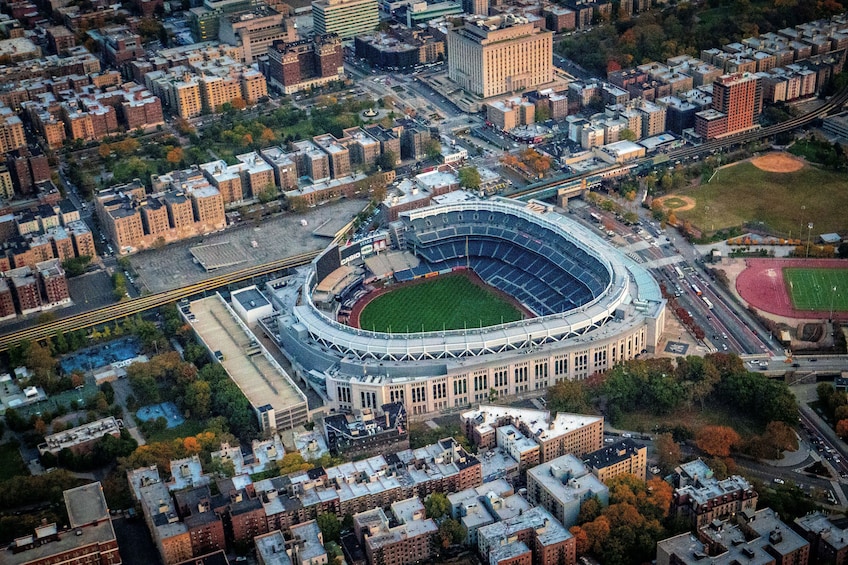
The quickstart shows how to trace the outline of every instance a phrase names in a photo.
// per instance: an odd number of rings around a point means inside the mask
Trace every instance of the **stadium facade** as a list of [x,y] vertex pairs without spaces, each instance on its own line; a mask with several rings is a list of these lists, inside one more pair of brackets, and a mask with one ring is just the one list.
[[[367,246],[330,246],[306,270],[274,289],[279,314],[262,322],[266,333],[274,338],[299,375],[338,412],[374,408],[390,402],[403,402],[411,416],[475,405],[493,398],[541,391],[563,379],[584,379],[617,363],[654,350],[664,327],[666,303],[655,280],[646,270],[611,246],[593,231],[544,206],[497,198],[486,200],[469,199],[407,212],[389,228],[389,246],[407,258],[389,273],[368,271],[359,261],[380,246],[370,239]],[[464,269],[471,269],[488,284],[512,296],[536,315],[532,318],[482,328],[412,333],[379,333],[339,323],[339,310],[367,292],[373,279],[390,276],[396,283]]]

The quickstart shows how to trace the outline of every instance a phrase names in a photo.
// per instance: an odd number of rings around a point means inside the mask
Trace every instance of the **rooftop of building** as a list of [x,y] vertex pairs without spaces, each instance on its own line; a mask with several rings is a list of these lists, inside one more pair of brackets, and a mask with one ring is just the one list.
[[100,482],[95,482],[72,489],[66,490],[63,494],[68,514],[70,527],[76,528],[109,519],[109,511]]
[[255,548],[263,563],[267,565],[291,565],[292,561],[286,552],[286,541],[281,531],[277,530],[265,534],[254,537]]
[[552,419],[549,411],[489,405],[481,405],[478,409],[462,413],[463,420],[474,420],[474,424],[479,433],[486,433],[494,430],[498,422],[511,417],[515,421],[519,421],[526,425],[538,438],[544,441],[573,432],[585,426],[603,422],[603,417],[563,413],[559,413]]
[[513,559],[519,556],[530,552],[530,550],[524,542],[518,540],[514,541],[509,541],[505,540],[502,545],[498,545],[490,551],[489,558],[489,563],[492,565],[496,565],[503,561]]
[[809,532],[817,534],[831,546],[838,551],[848,548],[848,520],[843,516],[829,516],[819,511],[795,519],[795,524],[803,530]]
[[259,289],[254,286],[237,291],[232,292],[231,295],[232,299],[236,301],[247,311],[270,306],[270,302]]
[[583,500],[587,493],[597,495],[608,490],[606,486],[596,477],[590,473],[585,464],[573,455],[567,454],[527,470],[528,480],[532,478],[541,485],[554,497],[562,503]]
[[491,540],[490,547],[501,544],[501,540],[507,540],[522,531],[529,529],[534,530],[539,543],[543,546],[555,544],[572,538],[571,533],[564,527],[546,510],[540,507],[534,507],[514,517],[482,527],[478,532],[478,536]]
[[107,434],[119,433],[122,423],[112,416],[63,431],[45,436],[45,441],[40,447],[47,451],[57,452],[62,449],[97,439]]
[[596,469],[602,469],[626,460],[638,454],[641,449],[645,449],[645,446],[638,444],[631,439],[628,438],[604,447],[594,452],[587,454],[583,457],[583,461],[588,467]]
[[304,542],[298,551],[298,556],[300,560],[305,561],[319,558],[327,553],[323,545],[323,538],[319,526],[315,520],[311,520],[303,523],[291,526],[290,530],[294,539],[298,539]]

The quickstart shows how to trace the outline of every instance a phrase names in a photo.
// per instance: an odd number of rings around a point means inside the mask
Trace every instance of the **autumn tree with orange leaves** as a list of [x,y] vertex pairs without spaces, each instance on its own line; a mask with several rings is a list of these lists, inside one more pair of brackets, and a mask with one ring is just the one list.
[[698,433],[696,437],[696,443],[699,449],[708,454],[719,457],[728,457],[732,449],[740,443],[740,437],[738,433],[730,427],[724,426],[704,426]]

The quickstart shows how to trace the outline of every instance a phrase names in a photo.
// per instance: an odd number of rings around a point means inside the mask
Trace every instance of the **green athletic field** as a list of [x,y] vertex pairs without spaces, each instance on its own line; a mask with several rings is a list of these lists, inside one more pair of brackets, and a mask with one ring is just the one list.
[[367,330],[397,333],[459,329],[489,326],[522,319],[523,315],[516,307],[489,289],[476,285],[463,275],[440,275],[426,282],[402,287],[377,297],[365,306],[360,316],[360,327]]
[[801,268],[797,267],[788,267],[783,269],[783,276],[794,308],[798,310],[805,310],[825,312],[830,312],[832,306],[834,312],[843,312],[848,311],[848,269]]

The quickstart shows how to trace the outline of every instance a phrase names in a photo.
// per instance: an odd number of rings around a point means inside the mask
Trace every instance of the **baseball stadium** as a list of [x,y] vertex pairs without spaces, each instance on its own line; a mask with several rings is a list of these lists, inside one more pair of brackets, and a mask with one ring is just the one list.
[[275,291],[281,314],[263,321],[264,331],[276,341],[298,374],[335,410],[374,408],[389,402],[403,401],[410,414],[433,413],[544,389],[562,379],[581,379],[654,349],[664,328],[665,304],[657,284],[647,270],[608,244],[591,230],[539,203],[521,203],[499,198],[482,200],[466,195],[445,203],[403,213],[388,229],[342,245],[331,245],[307,268],[279,284]]

